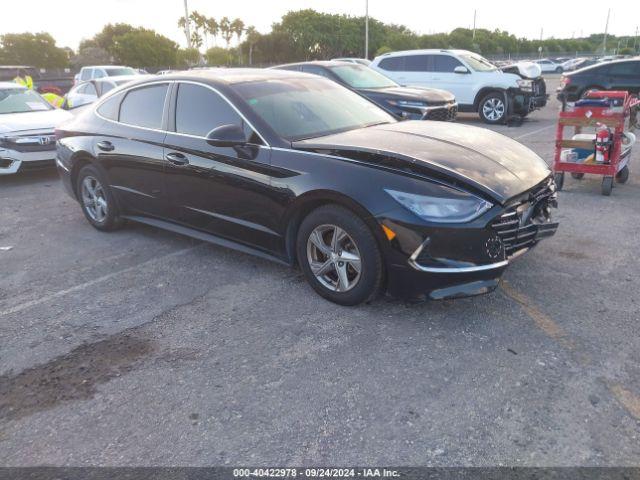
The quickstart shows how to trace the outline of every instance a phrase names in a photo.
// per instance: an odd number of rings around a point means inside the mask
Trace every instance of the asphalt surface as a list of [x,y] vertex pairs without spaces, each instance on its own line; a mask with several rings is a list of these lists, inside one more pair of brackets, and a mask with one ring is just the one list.
[[[632,172],[628,184],[615,188],[611,197],[600,196],[600,178],[567,179],[556,216],[561,223],[558,233],[509,267],[497,292],[473,299],[415,304],[386,299],[354,309],[337,306],[316,296],[298,271],[138,224],[108,235],[90,228],[76,203],[65,195],[54,171],[0,178],[0,247],[13,247],[0,252],[0,465],[358,465],[530,465],[543,466],[640,465],[640,341],[638,330],[640,299],[640,178]],[[521,127],[494,127],[525,144],[551,163],[557,101],[531,115]],[[467,114],[460,120],[481,126],[480,122]],[[549,90],[554,91],[557,79],[549,79]],[[640,161],[637,148],[631,165]]]

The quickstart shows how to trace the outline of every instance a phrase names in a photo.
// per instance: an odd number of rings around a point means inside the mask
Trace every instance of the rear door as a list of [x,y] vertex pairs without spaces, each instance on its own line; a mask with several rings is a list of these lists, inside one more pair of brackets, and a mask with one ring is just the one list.
[[129,90],[112,97],[98,108],[98,114],[105,118],[106,122],[101,136],[96,138],[95,150],[102,166],[106,169],[110,185],[119,203],[127,213],[162,217],[166,217],[166,198],[164,184],[164,157],[163,144],[166,134],[166,123],[168,103],[169,82],[146,85]]
[[454,94],[458,102],[462,104],[473,104],[473,93],[469,85],[470,74],[454,73],[455,68],[461,66],[467,68],[456,58],[447,54],[437,54],[431,56],[430,67],[432,71],[431,83],[430,87],[446,90]]
[[[175,221],[203,231],[269,251],[278,249],[282,239],[276,232],[275,216],[269,207],[272,203],[270,185],[270,149],[249,124],[223,95],[211,87],[202,84],[187,82],[178,82],[172,103],[171,121],[165,143],[166,181],[171,214]],[[221,125],[238,125],[244,129],[247,140],[247,145],[231,147],[219,147],[208,144],[206,138],[208,132]]]

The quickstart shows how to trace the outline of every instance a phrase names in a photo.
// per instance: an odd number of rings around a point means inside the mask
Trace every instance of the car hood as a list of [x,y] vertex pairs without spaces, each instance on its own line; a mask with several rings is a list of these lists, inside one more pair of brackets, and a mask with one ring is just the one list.
[[27,112],[22,113],[0,114],[0,134],[12,133],[22,131],[53,130],[57,125],[73,117],[70,113],[64,110],[56,109],[51,110]]
[[407,121],[352,130],[342,133],[294,142],[292,148],[316,151],[347,157],[400,170],[408,170],[414,173],[444,178],[457,184],[465,184],[488,195],[496,201],[503,203],[537,185],[550,175],[549,167],[541,158],[529,149],[516,141],[487,129],[464,125],[439,122]]
[[375,89],[359,89],[359,91],[365,95],[391,97],[395,99],[402,99],[424,101],[430,104],[443,104],[455,101],[455,96],[451,93],[445,90],[415,87],[390,87]]

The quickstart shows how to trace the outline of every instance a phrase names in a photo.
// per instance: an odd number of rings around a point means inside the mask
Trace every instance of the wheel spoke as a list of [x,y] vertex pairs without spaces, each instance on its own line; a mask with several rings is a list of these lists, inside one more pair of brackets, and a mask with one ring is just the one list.
[[94,184],[93,186],[92,178],[90,177],[86,177],[83,182],[83,184],[90,197],[94,198],[96,194]]
[[330,258],[323,263],[321,262],[314,262],[310,263],[310,267],[315,276],[322,276],[326,274],[331,271],[334,267],[333,261]]
[[340,227],[336,226],[334,228],[331,245],[331,249],[334,253],[338,253],[340,249],[340,245],[342,240],[346,237],[346,233]]
[[315,245],[315,247],[319,249],[321,253],[322,253],[326,256],[330,255],[332,249],[325,243],[320,233],[317,229],[312,232],[309,240]]
[[361,269],[361,261],[359,256],[351,252],[343,251],[340,257],[342,260],[351,265],[354,270],[359,273]]
[[338,275],[337,290],[340,292],[349,290],[350,284],[347,273],[347,267],[345,262],[341,265],[336,265],[336,270]]

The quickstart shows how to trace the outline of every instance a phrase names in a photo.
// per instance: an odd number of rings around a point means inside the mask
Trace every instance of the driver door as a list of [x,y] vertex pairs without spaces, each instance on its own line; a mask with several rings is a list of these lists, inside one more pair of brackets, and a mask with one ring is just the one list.
[[[208,86],[194,83],[178,82],[174,88],[170,117],[170,127],[164,145],[166,187],[172,220],[183,225],[222,237],[271,251],[281,238],[276,232],[275,215],[270,214],[270,157],[271,151],[224,97]],[[208,132],[220,126],[231,124],[240,125],[246,133],[247,144],[233,147],[219,147],[210,145],[206,139]]]

